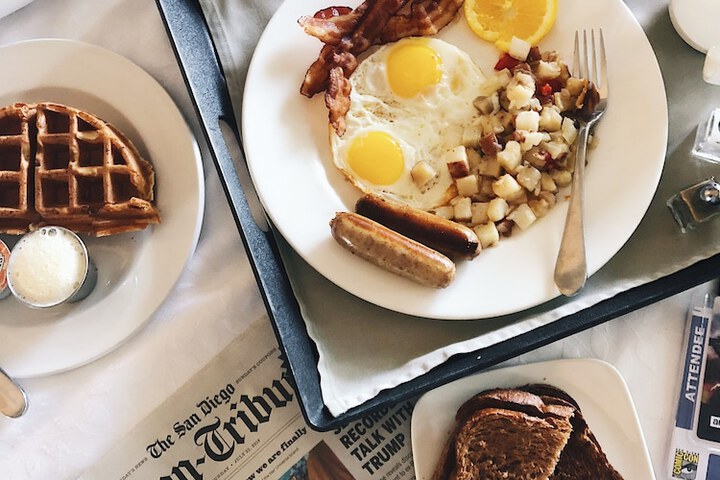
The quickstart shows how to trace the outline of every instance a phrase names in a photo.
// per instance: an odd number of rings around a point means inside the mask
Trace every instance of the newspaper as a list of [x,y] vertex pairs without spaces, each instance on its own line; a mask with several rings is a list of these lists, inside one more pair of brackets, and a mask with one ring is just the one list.
[[171,480],[302,480],[346,480],[371,478],[381,480],[415,480],[410,434],[410,421],[415,401],[408,401],[382,410],[330,432],[316,432],[304,421],[285,361],[267,318],[263,316],[137,426],[93,467],[81,476],[80,480],[123,480],[146,479]]

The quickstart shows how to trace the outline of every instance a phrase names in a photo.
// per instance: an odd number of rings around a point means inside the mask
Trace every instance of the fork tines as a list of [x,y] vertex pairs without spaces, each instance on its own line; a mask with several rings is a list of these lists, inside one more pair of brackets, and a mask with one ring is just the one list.
[[587,30],[582,30],[582,36],[579,31],[575,32],[573,68],[572,74],[576,77],[586,79],[594,84],[597,89],[602,89],[608,87],[603,80],[607,78],[606,65],[605,46],[602,29],[597,29],[597,42],[596,39],[596,29],[590,30],[590,42],[588,45],[588,39]]

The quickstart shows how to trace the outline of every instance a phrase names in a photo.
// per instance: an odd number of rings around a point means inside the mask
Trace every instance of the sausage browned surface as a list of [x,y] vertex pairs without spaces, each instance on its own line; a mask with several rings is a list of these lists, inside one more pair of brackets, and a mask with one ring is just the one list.
[[371,194],[360,197],[356,204],[356,212],[380,223],[387,227],[415,240],[454,259],[471,259],[477,256],[481,249],[478,238],[474,231],[468,227],[425,211]]
[[356,255],[380,267],[421,284],[437,288],[447,287],[454,280],[456,268],[454,263],[444,255],[420,243],[406,237],[370,219],[352,212],[338,212],[330,223],[332,235],[338,243]]

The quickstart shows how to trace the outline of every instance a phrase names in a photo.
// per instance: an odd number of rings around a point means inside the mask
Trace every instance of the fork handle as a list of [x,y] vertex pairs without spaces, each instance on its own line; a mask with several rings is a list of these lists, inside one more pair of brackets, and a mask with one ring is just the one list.
[[583,287],[587,278],[587,271],[583,216],[583,187],[588,138],[590,130],[590,124],[581,124],[578,135],[578,146],[576,154],[576,160],[571,189],[571,193],[565,225],[554,273],[554,280],[561,293],[566,296],[575,296]]

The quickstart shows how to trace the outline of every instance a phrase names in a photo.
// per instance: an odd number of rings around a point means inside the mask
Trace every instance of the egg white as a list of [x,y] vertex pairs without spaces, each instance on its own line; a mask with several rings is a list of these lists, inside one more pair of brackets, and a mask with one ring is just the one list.
[[[330,141],[334,163],[357,188],[366,193],[375,193],[395,198],[417,208],[428,210],[448,202],[453,195],[453,182],[443,159],[445,153],[461,144],[463,128],[479,115],[472,101],[478,96],[479,88],[485,77],[480,69],[465,52],[447,42],[434,38],[407,38],[397,42],[382,46],[362,61],[350,78],[352,88],[350,109],[346,116],[346,130],[341,138],[331,128]],[[437,84],[411,98],[403,98],[393,92],[388,81],[386,65],[388,56],[393,48],[406,42],[422,42],[437,53],[442,63],[442,77]],[[354,139],[372,131],[381,131],[390,135],[400,144],[405,160],[403,173],[397,181],[389,185],[376,185],[356,175],[348,164],[348,151]],[[431,187],[422,192],[414,183],[409,173],[414,165],[424,159],[433,166],[438,175]]]

